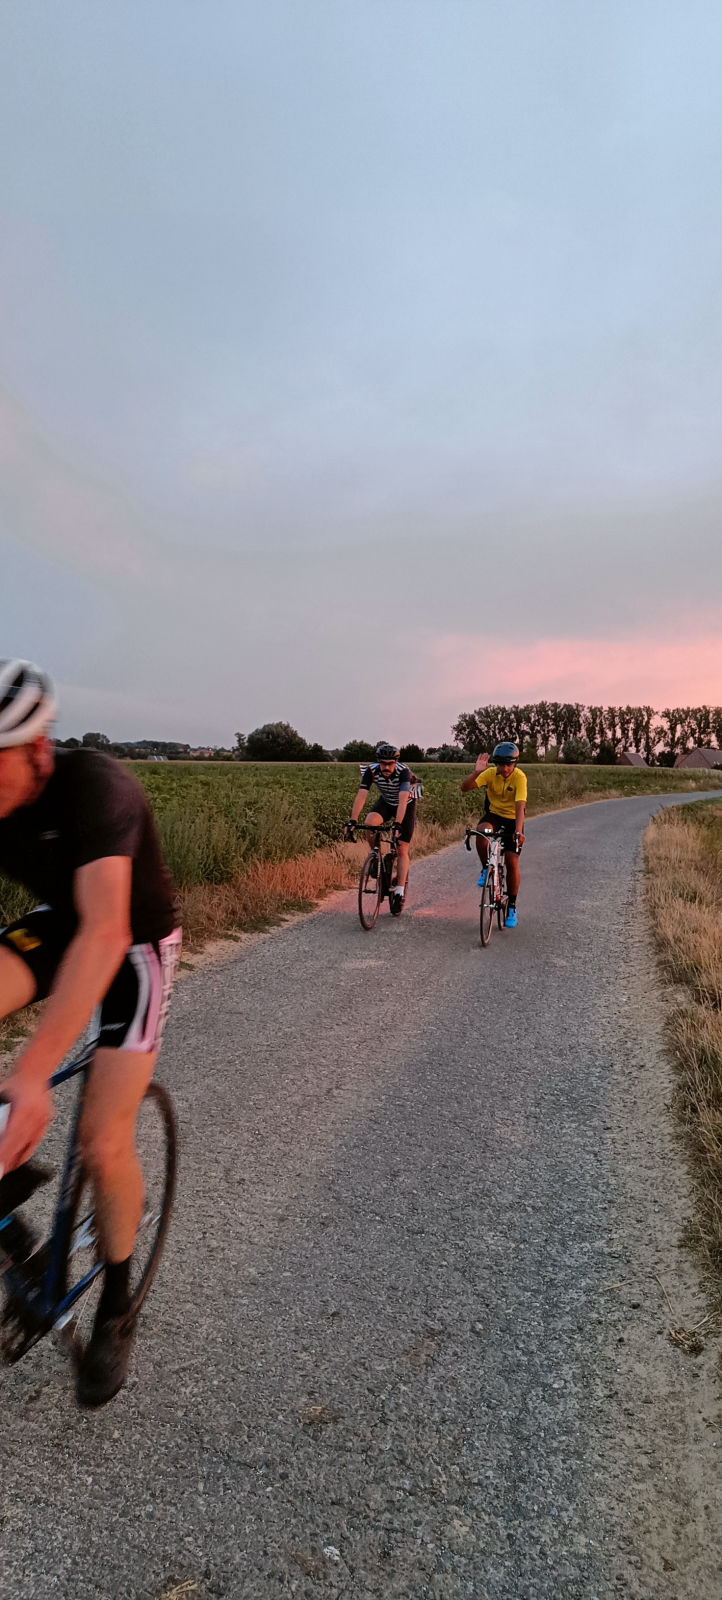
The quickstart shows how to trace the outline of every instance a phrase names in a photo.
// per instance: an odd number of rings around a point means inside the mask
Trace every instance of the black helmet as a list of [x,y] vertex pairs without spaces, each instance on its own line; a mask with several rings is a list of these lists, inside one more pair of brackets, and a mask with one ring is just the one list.
[[382,742],[377,745],[375,753],[377,760],[382,761],[394,760],[398,759],[399,754],[399,750],[387,742]]
[[496,745],[492,753],[492,762],[499,763],[514,763],[518,761],[519,757],[519,749],[517,744],[511,741],[503,741]]

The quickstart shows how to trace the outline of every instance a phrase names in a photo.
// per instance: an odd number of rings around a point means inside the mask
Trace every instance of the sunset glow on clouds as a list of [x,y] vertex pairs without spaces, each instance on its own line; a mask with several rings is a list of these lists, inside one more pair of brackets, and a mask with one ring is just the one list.
[[440,706],[468,709],[483,703],[523,703],[539,699],[574,700],[595,704],[651,704],[658,710],[667,705],[719,703],[722,698],[722,630],[684,638],[656,638],[643,634],[612,639],[543,638],[523,643],[512,637],[478,637],[446,635],[433,642],[430,653],[435,667],[435,699]]
[[722,483],[718,420],[722,409],[721,234],[710,198],[719,188],[721,8],[705,0],[697,8],[583,6],[572,29],[566,0],[517,7],[392,0],[383,5],[240,7],[218,0],[211,30],[201,7],[101,8],[91,30],[86,0],[67,0],[63,7],[25,7],[0,56],[0,140],[14,153],[5,178],[0,236],[0,652],[38,657],[64,686],[60,731],[229,743],[235,731],[283,717],[328,747],[382,732],[432,745],[446,739],[459,712],[482,703],[554,699],[655,705],[722,702]]

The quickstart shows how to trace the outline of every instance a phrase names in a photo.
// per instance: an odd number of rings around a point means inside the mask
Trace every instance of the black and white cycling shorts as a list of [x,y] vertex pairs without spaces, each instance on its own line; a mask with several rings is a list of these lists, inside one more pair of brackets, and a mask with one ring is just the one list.
[[[179,928],[161,940],[135,944],[130,947],[91,1024],[99,1046],[141,1053],[154,1053],[159,1049],[167,1016],[173,984],[181,951],[182,936]],[[0,943],[20,956],[33,975],[36,985],[34,1000],[44,1000],[51,990],[59,965],[76,929],[50,907],[42,906],[0,931]]]
[[[412,800],[408,804],[400,828],[400,842],[410,843],[415,829],[416,815],[416,802]],[[396,808],[381,797],[371,801],[366,819],[372,814],[380,815],[385,824],[396,818]]]

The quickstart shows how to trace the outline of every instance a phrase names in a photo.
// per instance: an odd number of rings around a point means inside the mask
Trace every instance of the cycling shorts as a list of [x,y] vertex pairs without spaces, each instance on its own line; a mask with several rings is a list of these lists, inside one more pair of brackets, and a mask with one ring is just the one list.
[[517,826],[515,819],[509,819],[492,812],[490,808],[486,808],[478,823],[478,828],[482,829],[485,825],[492,824],[496,835],[501,835],[504,851],[518,854],[519,850],[515,845],[515,837]]
[[[416,801],[409,801],[400,828],[400,838],[402,842],[410,843],[414,832],[416,819]],[[392,821],[396,816],[396,808],[380,797],[372,801],[369,809],[370,813],[381,815],[384,822]]]
[[[159,1049],[167,1016],[171,993],[181,950],[181,929],[158,941],[131,945],[93,1019],[92,1028],[99,1046],[142,1053],[154,1053]],[[51,990],[58,968],[76,929],[49,907],[42,906],[32,910],[23,918],[0,930],[0,945],[15,951],[31,971],[36,983],[35,1001],[45,999]]]

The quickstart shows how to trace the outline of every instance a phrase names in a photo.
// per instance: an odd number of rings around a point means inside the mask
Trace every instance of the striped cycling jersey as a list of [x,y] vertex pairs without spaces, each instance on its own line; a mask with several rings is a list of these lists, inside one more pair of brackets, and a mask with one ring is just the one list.
[[416,799],[418,791],[417,785],[418,781],[407,765],[397,762],[393,773],[387,776],[381,773],[379,763],[374,763],[366,767],[361,776],[360,789],[370,790],[374,783],[384,800],[390,806],[397,808],[400,793],[408,792],[411,800]]

